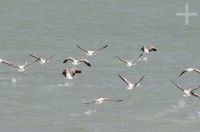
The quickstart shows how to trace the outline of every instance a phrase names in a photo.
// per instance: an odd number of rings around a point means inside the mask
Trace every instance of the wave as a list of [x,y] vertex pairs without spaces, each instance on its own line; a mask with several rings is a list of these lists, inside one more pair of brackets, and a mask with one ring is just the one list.
[[60,84],[57,85],[60,87],[71,87],[73,84],[73,82],[69,81],[65,81],[64,83]]
[[183,98],[181,98],[177,100],[176,104],[173,105],[169,108],[159,112],[157,114],[153,115],[153,117],[158,118],[162,118],[169,115],[169,114],[178,112],[187,107],[186,102],[186,100],[184,100],[189,98],[185,97]]
[[84,114],[86,115],[90,115],[96,113],[96,109],[89,109],[85,111]]

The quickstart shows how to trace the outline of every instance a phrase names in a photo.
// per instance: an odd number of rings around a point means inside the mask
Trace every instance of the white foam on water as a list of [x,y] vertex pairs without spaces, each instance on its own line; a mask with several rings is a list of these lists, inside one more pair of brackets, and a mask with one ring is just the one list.
[[69,82],[65,81],[64,83],[60,84],[57,85],[60,87],[69,87],[73,85],[73,82],[71,82],[67,81]]
[[172,105],[172,109],[170,110],[177,112],[181,109],[186,107],[186,103],[185,100],[181,99],[178,100],[176,105]]
[[190,112],[188,116],[186,117],[191,120],[195,120],[200,119],[200,111],[193,111],[195,112]]
[[90,115],[94,113],[96,113],[96,109],[89,109],[83,113],[86,115]]
[[147,61],[148,59],[148,57],[143,57],[142,59],[143,61]]
[[14,84],[18,83],[17,82],[17,79],[15,78],[11,78],[11,82]]
[[159,118],[169,115],[171,113],[179,112],[179,111],[187,106],[185,100],[181,98],[182,99],[177,100],[177,102],[174,106],[173,104],[169,109],[165,109],[162,111],[160,111],[156,114],[152,116],[155,118]]
[[71,117],[79,117],[80,115],[81,114],[72,113],[68,115]]

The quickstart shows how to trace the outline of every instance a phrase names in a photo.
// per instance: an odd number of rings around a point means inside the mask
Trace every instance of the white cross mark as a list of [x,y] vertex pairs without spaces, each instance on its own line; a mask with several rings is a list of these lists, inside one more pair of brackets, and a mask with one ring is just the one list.
[[188,25],[189,23],[189,16],[197,16],[197,13],[189,13],[189,10],[187,2],[185,5],[185,11],[186,9],[185,13],[178,13],[175,15],[180,16],[185,16],[185,25]]

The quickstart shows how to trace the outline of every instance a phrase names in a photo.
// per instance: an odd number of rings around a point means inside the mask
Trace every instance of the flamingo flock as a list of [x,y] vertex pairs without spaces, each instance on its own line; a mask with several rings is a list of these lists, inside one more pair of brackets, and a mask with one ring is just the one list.
[[[71,56],[67,57],[63,60],[64,65],[65,64],[71,64],[72,66],[70,69],[67,65],[62,72],[62,76],[63,75],[65,79],[70,81],[74,79],[74,76],[82,73],[82,70],[77,67],[81,64],[85,64],[87,66],[92,68],[92,64],[90,63],[89,58],[84,58],[78,59],[74,57]],[[51,59],[55,57],[57,53],[51,55],[45,58],[46,57],[41,57],[37,55],[29,53],[31,54],[28,55],[36,60],[29,62],[26,61],[25,64],[16,64],[4,59],[0,59],[0,63],[5,64],[10,67],[14,68],[20,72],[24,72],[27,68],[37,62],[38,62],[42,65],[48,63]],[[142,57],[152,52],[156,52],[157,48],[153,45],[148,45],[146,46],[142,46],[141,51],[141,52],[137,57],[132,60],[125,59],[118,56],[119,55],[114,56],[121,62],[125,64],[125,66],[129,67],[136,66],[136,64],[140,61],[142,61]],[[122,80],[125,84],[128,92],[128,97],[129,97],[132,91],[140,87],[146,75],[142,75],[137,81],[131,81],[124,76],[120,75],[122,74],[117,73],[117,75],[121,81]],[[175,83],[172,79],[171,82],[175,87],[183,92],[186,97],[192,96],[196,97],[200,99],[200,94],[199,94],[194,91],[200,88],[200,86],[193,88],[184,88]],[[110,97],[101,97],[85,103],[86,104],[90,104],[94,103],[97,104],[101,104],[107,102],[120,102],[124,100],[120,99],[114,99]],[[86,48],[84,48],[76,44],[77,48],[84,52],[85,56],[91,56],[98,55],[96,54],[109,46],[109,45],[102,46],[102,47],[96,50],[90,50]],[[180,78],[183,74],[185,74],[191,72],[193,72],[200,73],[200,69],[196,68],[187,68],[182,71],[179,75]]]

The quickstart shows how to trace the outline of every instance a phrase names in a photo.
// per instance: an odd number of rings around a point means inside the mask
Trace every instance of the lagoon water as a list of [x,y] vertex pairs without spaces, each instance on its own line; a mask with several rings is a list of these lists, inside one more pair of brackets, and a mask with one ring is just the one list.
[[[169,81],[174,80],[180,85],[187,87],[194,87],[200,85],[199,81],[200,77],[197,73],[188,73],[179,78],[178,76],[182,70],[188,67],[199,67],[200,61],[199,57],[200,53],[200,20],[199,16],[194,17],[189,17],[189,26],[184,25],[185,18],[176,16],[176,12],[185,12],[185,3],[189,3],[189,11],[200,13],[200,1],[196,0],[187,1],[183,0],[170,0],[166,1],[160,0],[49,0],[0,0],[0,57],[15,63],[21,64],[35,60],[28,55],[30,53],[46,57],[56,52],[58,54],[46,65],[42,66],[38,63],[30,66],[25,72],[20,73],[14,69],[3,64],[0,65],[0,132],[106,132],[110,131],[117,132],[175,132],[179,131],[184,132],[198,132],[200,119],[200,101],[194,97],[189,98],[183,97],[181,92]],[[109,47],[101,51],[95,56],[88,58],[92,64],[91,69],[83,64],[78,67],[84,72],[76,76],[73,81],[65,81],[61,73],[65,66],[71,67],[71,64],[63,64],[62,62],[66,57],[71,56],[79,58],[85,57],[82,51],[76,47],[76,44],[93,49],[99,48],[108,43]],[[148,60],[139,62],[135,67],[126,67],[115,58],[116,55],[125,58],[129,58],[136,57],[140,52],[141,45],[154,44],[158,49],[157,53],[148,54]],[[141,86],[132,92],[128,99],[124,83],[118,78],[117,73],[127,77],[131,80],[138,80],[142,75],[146,75]],[[119,103],[108,103],[101,105],[86,105],[84,103],[100,97],[111,97],[115,99],[124,99]]]

